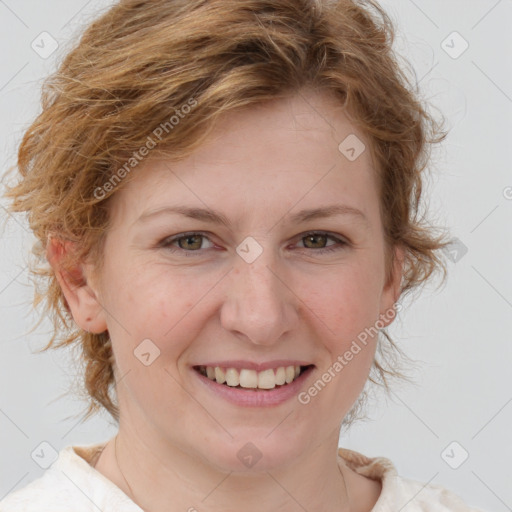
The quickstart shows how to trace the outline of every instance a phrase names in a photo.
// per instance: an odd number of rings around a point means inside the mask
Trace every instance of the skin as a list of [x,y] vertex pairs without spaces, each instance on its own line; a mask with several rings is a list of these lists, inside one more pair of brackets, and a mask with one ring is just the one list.
[[[77,325],[92,332],[109,331],[113,345],[120,416],[116,463],[111,439],[95,467],[147,511],[196,509],[201,511],[310,510],[371,511],[381,491],[381,484],[357,474],[336,458],[340,424],[360,394],[367,379],[376,348],[375,337],[305,406],[295,398],[275,407],[243,408],[223,400],[202,385],[190,366],[220,359],[262,361],[299,358],[316,366],[301,390],[307,390],[350,346],[353,340],[388,312],[399,297],[403,255],[397,248],[392,278],[386,281],[383,232],[375,172],[368,148],[352,163],[337,149],[340,142],[354,132],[369,147],[363,135],[352,126],[334,98],[311,90],[224,116],[210,139],[189,157],[178,162],[147,159],[132,172],[137,174],[114,195],[111,210],[112,225],[106,237],[103,268],[96,278],[93,262],[76,266],[85,279],[83,286],[73,287],[59,265],[60,257],[70,247],[51,242],[47,254],[57,274]],[[138,223],[139,217],[149,211],[178,203],[221,211],[232,224],[231,228],[178,215],[159,215]],[[291,223],[288,216],[304,208],[321,207],[335,203],[349,205],[363,211],[366,221],[348,215]],[[147,367],[132,354],[143,339],[151,339],[161,354]],[[256,239],[264,252],[249,264],[235,250],[248,235]],[[251,469],[244,466],[237,457],[238,450],[250,441],[263,456]],[[187,243],[186,238],[165,247],[158,245],[163,239],[191,231],[199,231],[207,237]],[[350,243],[342,246],[328,236],[309,243],[304,237],[312,230],[319,230]],[[324,255],[317,252],[325,246],[340,248]]]

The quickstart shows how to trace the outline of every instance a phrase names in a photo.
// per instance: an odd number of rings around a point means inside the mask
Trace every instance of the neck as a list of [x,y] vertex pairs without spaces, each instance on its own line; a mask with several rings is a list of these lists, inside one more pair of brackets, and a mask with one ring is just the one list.
[[147,512],[169,509],[170,502],[174,510],[201,510],[231,512],[242,510],[249,512],[265,509],[293,512],[307,510],[336,510],[342,512],[354,512],[356,508],[351,503],[347,482],[351,478],[346,467],[341,471],[337,458],[337,432],[330,438],[311,450],[306,451],[286,466],[260,471],[252,470],[244,473],[233,471],[224,471],[209,464],[195,455],[167,444],[144,441],[155,437],[140,436],[132,429],[120,425],[119,435],[109,442],[96,466],[97,470],[103,473],[138,505]]

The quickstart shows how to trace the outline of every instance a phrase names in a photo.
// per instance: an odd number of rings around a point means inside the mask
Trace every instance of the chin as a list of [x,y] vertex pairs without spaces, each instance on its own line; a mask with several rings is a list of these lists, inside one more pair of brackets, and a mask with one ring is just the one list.
[[250,432],[240,432],[227,442],[214,442],[202,456],[221,471],[253,474],[260,472],[271,471],[282,468],[294,463],[298,454],[303,453],[308,442],[300,443],[298,439],[294,440],[290,433],[284,430],[278,433],[266,428],[255,432],[253,428]]

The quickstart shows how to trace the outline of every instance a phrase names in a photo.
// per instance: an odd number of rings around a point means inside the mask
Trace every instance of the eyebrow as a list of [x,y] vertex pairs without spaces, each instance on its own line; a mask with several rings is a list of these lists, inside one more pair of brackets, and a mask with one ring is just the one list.
[[[177,205],[175,206],[168,206],[143,213],[136,222],[143,222],[160,215],[180,214],[189,218],[210,223],[222,225],[228,228],[231,228],[231,223],[223,213],[210,209]],[[305,222],[340,215],[345,215],[353,217],[368,224],[368,219],[362,211],[354,207],[346,205],[335,204],[327,206],[309,209],[304,209],[294,214],[284,216],[290,222]]]

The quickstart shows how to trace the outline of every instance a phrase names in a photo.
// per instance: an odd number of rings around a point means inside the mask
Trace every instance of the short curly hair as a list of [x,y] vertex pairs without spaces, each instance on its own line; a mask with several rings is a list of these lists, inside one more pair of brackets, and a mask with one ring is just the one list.
[[[425,283],[440,268],[446,278],[446,264],[437,251],[449,243],[420,217],[420,201],[431,145],[442,141],[446,134],[422,101],[418,90],[399,63],[392,48],[395,35],[393,24],[383,9],[372,0],[121,0],[94,21],[42,87],[42,111],[23,136],[18,153],[18,181],[7,189],[11,212],[26,212],[31,229],[39,241],[40,260],[30,268],[37,281],[34,304],[45,303],[43,316],[50,315],[54,326],[51,339],[45,349],[73,344],[81,347],[86,395],[89,399],[88,416],[104,407],[118,422],[119,411],[115,396],[114,359],[108,331],[97,335],[77,328],[55,275],[44,256],[49,235],[78,242],[77,258],[93,257],[101,267],[102,246],[109,221],[109,199],[130,178],[126,163],[152,139],[151,151],[181,159],[203,143],[218,118],[227,112],[298,93],[306,87],[335,95],[353,123],[367,136],[378,177],[381,214],[387,248],[402,246],[405,250],[405,264],[401,286],[401,295]],[[388,386],[388,378],[401,375],[397,367],[378,360],[385,352],[379,344],[369,380]],[[385,253],[388,272],[392,267],[392,252]],[[383,330],[389,346],[399,349]]]

